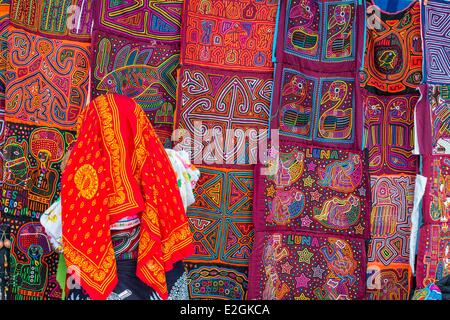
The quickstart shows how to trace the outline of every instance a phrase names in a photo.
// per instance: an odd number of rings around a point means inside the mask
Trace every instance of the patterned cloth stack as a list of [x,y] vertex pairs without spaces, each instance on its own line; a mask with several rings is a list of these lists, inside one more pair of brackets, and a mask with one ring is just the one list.
[[210,1],[186,0],[183,9],[181,67],[179,80],[175,126],[181,138],[177,146],[189,152],[195,164],[201,171],[201,177],[194,191],[196,202],[187,211],[194,237],[195,254],[186,260],[188,270],[189,294],[191,299],[221,299],[242,300],[248,298],[248,265],[254,239],[254,229],[252,220],[254,155],[258,153],[255,145],[260,137],[265,137],[269,126],[270,104],[273,82],[272,48],[277,7],[277,1],[228,1],[224,0]]
[[[450,209],[450,6],[448,1],[438,0],[430,0],[422,5],[422,31],[424,46],[424,79],[421,88],[421,99],[416,110],[416,122],[417,141],[416,150],[422,157],[422,170],[421,177],[426,185],[421,201],[423,213],[423,223],[420,229],[418,244],[416,278],[417,288],[425,288],[434,283],[439,283],[450,275],[450,231],[449,227]],[[449,299],[447,286],[447,290],[443,297],[444,301]]]
[[358,73],[361,65],[364,33],[364,6],[357,1],[329,2],[306,0],[283,0],[279,2],[274,58],[276,66],[271,112],[271,129],[278,129],[281,136],[278,149],[273,139],[267,168],[262,164],[255,169],[254,219],[256,235],[250,267],[250,280],[249,299],[291,299],[303,300],[326,299],[363,299],[365,290],[366,256],[365,242],[370,236],[370,186],[367,157],[362,150],[362,120],[361,99],[358,81]]
[[364,113],[365,145],[369,152],[369,170],[371,177],[372,199],[373,203],[371,217],[371,239],[368,250],[367,289],[367,298],[375,300],[406,300],[410,297],[412,285],[412,270],[410,264],[410,243],[414,198],[415,176],[418,171],[418,157],[413,155],[414,139],[414,110],[419,97],[417,90],[422,78],[422,53],[420,31],[420,2],[414,1],[395,13],[387,1],[381,1],[384,5],[389,7],[389,11],[376,6],[380,1],[369,0],[366,4],[373,15],[368,18],[364,69],[361,73],[361,81]]

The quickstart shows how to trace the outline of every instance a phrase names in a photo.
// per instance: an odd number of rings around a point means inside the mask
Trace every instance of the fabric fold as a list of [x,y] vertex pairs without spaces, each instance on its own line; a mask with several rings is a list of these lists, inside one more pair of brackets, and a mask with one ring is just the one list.
[[110,225],[127,216],[139,215],[141,222],[141,231],[136,275],[145,283],[153,288],[164,300],[168,296],[165,273],[172,269],[174,263],[193,253],[192,238],[181,197],[178,191],[176,177],[169,160],[150,123],[142,109],[132,99],[118,95],[103,95],[92,101],[83,114],[79,124],[78,139],[69,158],[62,182],[62,213],[64,254],[68,267],[78,267],[82,286],[93,299],[106,299],[117,283],[116,264],[110,232]]

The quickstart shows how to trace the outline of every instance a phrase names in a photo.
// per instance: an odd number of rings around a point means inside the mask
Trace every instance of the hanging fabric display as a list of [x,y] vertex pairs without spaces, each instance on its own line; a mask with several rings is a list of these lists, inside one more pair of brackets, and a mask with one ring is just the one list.
[[358,86],[358,73],[362,57],[364,32],[364,6],[356,1],[341,2],[325,1],[308,1],[289,0],[280,2],[279,14],[276,32],[275,54],[276,68],[274,92],[272,103],[272,119],[271,128],[279,129],[281,135],[294,137],[316,145],[331,146],[338,144],[344,149],[361,148],[361,121],[363,115],[359,106],[361,102]]
[[[261,269],[258,273],[251,271],[250,298],[268,300],[335,300],[362,299],[364,295],[365,252],[363,240],[347,238],[339,236],[328,236],[318,233],[287,231],[271,231],[266,233],[256,232],[253,256],[259,256],[259,260],[254,262],[254,270]],[[345,264],[346,268],[338,267]]]
[[[250,273],[251,277],[249,299],[360,299],[364,298],[365,268],[365,250],[364,241],[370,233],[370,187],[367,168],[367,159],[362,152],[304,146],[292,139],[281,139],[279,149],[268,161],[270,165],[265,175],[260,174],[265,167],[259,164],[255,169],[254,221],[256,233],[254,249],[251,260]],[[340,268],[344,263],[346,268]]]
[[369,171],[372,176],[372,189],[371,238],[368,251],[367,288],[367,299],[378,300],[409,300],[412,284],[412,272],[409,264],[410,254],[409,246],[411,230],[411,220],[415,175],[418,171],[418,157],[413,155],[414,143],[414,111],[419,98],[417,89],[422,79],[422,53],[420,29],[420,1],[412,1],[406,4],[400,2],[390,5],[385,1],[367,0],[368,13],[374,13],[368,17],[365,63],[361,76],[362,93],[365,116],[365,145],[369,151]]
[[[416,281],[418,290],[446,280],[450,272],[450,235],[448,225],[450,206],[450,93],[450,68],[448,56],[450,41],[450,35],[448,31],[450,23],[450,8],[448,2],[440,0],[431,0],[422,4],[422,33],[424,45],[424,83],[421,87],[421,99],[416,112],[417,151],[422,155],[422,175],[427,180],[426,187],[422,201],[423,224],[420,230],[418,246]],[[448,294],[443,294],[444,299],[448,301]]]
[[[0,151],[4,143],[5,131],[5,102],[6,80],[6,71],[8,55],[8,50],[7,43],[9,31],[8,32],[9,18],[9,12],[10,8],[9,1],[0,1]],[[3,155],[4,154],[0,153],[0,188],[3,183]],[[0,218],[1,216],[1,210],[0,212]]]
[[378,1],[368,0],[367,6],[373,8],[378,14],[373,14],[373,24],[367,24],[367,37],[365,66],[361,76],[362,86],[377,94],[384,95],[388,94],[415,93],[417,88],[422,80],[422,51],[420,25],[420,2],[415,0],[411,1],[407,7],[397,12],[384,11],[376,5]]
[[195,191],[196,201],[188,210],[189,221],[194,234],[195,254],[187,259],[189,294],[191,299],[223,299],[244,300],[248,298],[248,263],[253,244],[252,206],[253,202],[253,165],[256,161],[258,140],[267,138],[270,113],[270,102],[273,86],[272,48],[277,7],[277,1],[193,1],[184,2],[182,34],[181,61],[182,65],[179,81],[175,127],[180,135],[177,146],[189,152],[194,162],[200,168],[201,177]]
[[450,231],[448,228],[450,200],[450,155],[424,155],[423,174],[428,179],[426,189],[423,200],[423,213],[424,225],[421,229],[418,255],[417,260],[417,284],[418,288],[422,288],[434,282],[442,279],[450,273],[450,266],[449,262],[450,254]]
[[[12,1],[8,42],[9,49],[6,72],[5,115],[6,122],[5,141],[3,146],[4,168],[4,181],[2,189],[2,223],[9,231],[13,245],[10,252],[10,275],[8,300],[23,300],[61,299],[61,291],[56,280],[56,274],[58,255],[53,252],[44,230],[38,221],[39,217],[58,197],[60,190],[60,173],[59,164],[69,144],[73,142],[77,118],[87,101],[90,61],[90,1],[67,1],[62,5],[49,1],[32,1]],[[79,5],[77,24],[72,23],[75,13],[70,10],[69,5]]]
[[422,29],[425,61],[424,72],[424,77],[427,84],[450,84],[450,37],[449,35],[450,27],[449,23],[450,19],[450,7],[448,1],[442,0],[429,0],[421,7],[422,15]]
[[[6,78],[6,72],[8,53],[7,43],[8,37],[9,13],[10,7],[9,0],[2,0],[0,3],[0,187],[3,192],[3,168],[4,164],[3,157],[3,147],[5,140],[6,122],[4,117],[5,115],[5,100]],[[0,300],[4,300],[8,299],[9,287],[9,260],[10,249],[9,228],[3,223],[3,210],[0,210],[0,290]],[[5,246],[5,241],[9,245]]]
[[[362,116],[361,99],[358,81],[358,72],[361,64],[363,44],[364,6],[355,1],[346,2],[318,1],[281,1],[276,32],[277,41],[275,52],[276,69],[270,128],[280,130],[279,149],[270,149],[269,166],[270,173],[260,174],[265,165],[257,165],[255,169],[255,187],[253,217],[255,225],[255,242],[250,265],[250,280],[249,299],[362,299],[365,295],[366,251],[364,241],[370,236],[370,186],[367,167],[367,155],[360,151],[362,143]],[[347,267],[342,269],[338,267],[344,260]]]
[[[9,4],[4,1],[0,3],[0,145],[2,145],[4,140],[5,122],[4,118],[5,108],[5,100],[6,78],[6,70],[8,54],[7,42],[9,33],[8,29],[9,21]],[[0,156],[0,173],[3,169],[3,162]],[[2,179],[3,175],[1,173],[0,178],[0,184],[2,183]]]
[[447,300],[450,275],[450,236],[448,223],[450,208],[450,0],[0,0],[0,300]]
[[370,204],[369,183],[366,158],[362,152],[304,146],[290,139],[281,139],[280,143],[279,154],[273,159],[274,173],[264,176],[260,174],[261,168],[255,168],[257,184],[255,189],[254,222],[257,229],[273,230],[286,228],[304,231],[310,231],[340,235],[347,235],[366,238],[370,234],[369,221]]
[[251,71],[270,72],[274,69],[271,60],[272,54],[272,47],[274,39],[274,28],[277,5],[277,0],[253,1],[249,0],[239,1],[210,1],[186,0],[183,12],[184,17],[182,35],[183,35],[182,58],[183,65],[193,65],[197,66],[238,71]]

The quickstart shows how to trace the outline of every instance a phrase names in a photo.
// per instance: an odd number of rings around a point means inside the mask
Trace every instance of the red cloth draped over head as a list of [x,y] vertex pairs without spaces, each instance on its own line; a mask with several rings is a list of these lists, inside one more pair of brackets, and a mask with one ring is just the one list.
[[93,100],[80,117],[78,129],[78,138],[73,148],[62,178],[62,212],[64,255],[68,268],[71,267],[79,273],[81,285],[92,299],[106,299],[117,284],[116,263],[114,251],[110,235],[110,225],[127,216],[138,214],[141,219],[141,229],[138,260],[136,274],[145,283],[153,288],[165,300],[168,296],[165,273],[172,269],[174,263],[193,253],[192,235],[189,227],[173,169],[164,149],[142,109],[130,98],[118,95],[103,95]]

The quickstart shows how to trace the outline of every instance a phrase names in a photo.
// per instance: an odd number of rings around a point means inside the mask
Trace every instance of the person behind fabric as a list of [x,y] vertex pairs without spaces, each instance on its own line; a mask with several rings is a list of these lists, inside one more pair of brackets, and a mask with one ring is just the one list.
[[[119,281],[113,292],[108,296],[107,300],[125,300],[148,299],[157,300],[161,299],[157,293],[134,276],[136,265],[135,257],[138,246],[139,218],[135,217],[134,219],[124,218],[115,224],[111,225],[111,236],[118,265],[118,275]],[[70,287],[67,297],[68,300],[89,300],[89,296],[73,278],[67,276],[67,267],[63,256],[61,199],[59,197],[41,216],[40,221],[44,228],[54,251],[60,254],[57,271],[57,280],[62,289],[62,300],[66,299],[66,290],[68,282]],[[200,172],[191,162],[188,153],[182,150],[165,149],[177,177],[177,182],[185,210],[195,201],[193,190],[200,176]],[[166,273],[169,300],[189,300],[187,278],[187,273],[182,262],[178,262],[171,271]],[[71,150],[70,146],[60,163],[61,172],[64,172]]]
[[188,224],[186,214],[177,184],[176,176],[166,153],[143,110],[132,99],[118,95],[102,95],[92,101],[79,119],[78,138],[73,148],[63,174],[61,195],[62,217],[62,240],[67,268],[76,271],[81,286],[90,299],[105,299],[110,296],[114,288],[120,287],[123,278],[136,290],[122,291],[139,299],[144,286],[153,289],[157,297],[168,299],[167,275],[172,270],[179,267],[181,260],[193,253],[192,234]]

